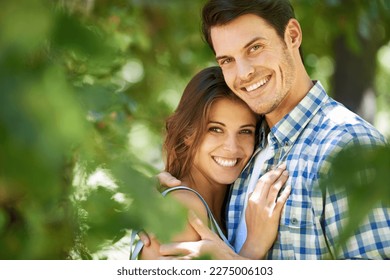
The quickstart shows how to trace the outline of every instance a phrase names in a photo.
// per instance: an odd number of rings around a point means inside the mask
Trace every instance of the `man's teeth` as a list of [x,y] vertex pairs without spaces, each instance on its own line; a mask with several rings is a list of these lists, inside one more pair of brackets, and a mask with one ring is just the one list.
[[268,76],[267,78],[265,78],[262,80],[254,84],[247,87],[246,86],[246,90],[249,91],[247,92],[255,90],[267,83],[269,80]]
[[231,160],[225,159],[218,157],[214,157],[214,161],[221,166],[226,167],[232,167],[236,165],[237,161],[237,159]]

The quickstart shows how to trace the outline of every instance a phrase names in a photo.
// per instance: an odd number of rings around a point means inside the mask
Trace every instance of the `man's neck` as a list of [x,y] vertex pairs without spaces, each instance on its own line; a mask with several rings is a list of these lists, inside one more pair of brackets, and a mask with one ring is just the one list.
[[265,115],[265,119],[270,129],[271,128],[278,123],[281,119],[292,111],[300,102],[304,98],[314,85],[310,78],[306,73],[305,77],[306,76],[300,84],[292,89],[286,96],[275,110]]

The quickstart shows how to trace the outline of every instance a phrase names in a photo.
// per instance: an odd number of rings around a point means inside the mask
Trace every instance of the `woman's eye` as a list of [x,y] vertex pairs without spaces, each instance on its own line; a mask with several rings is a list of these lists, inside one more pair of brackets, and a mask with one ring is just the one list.
[[252,135],[254,133],[253,130],[248,129],[244,129],[240,131],[240,134],[245,134]]
[[217,127],[210,127],[209,130],[211,132],[222,133],[223,132],[221,128]]

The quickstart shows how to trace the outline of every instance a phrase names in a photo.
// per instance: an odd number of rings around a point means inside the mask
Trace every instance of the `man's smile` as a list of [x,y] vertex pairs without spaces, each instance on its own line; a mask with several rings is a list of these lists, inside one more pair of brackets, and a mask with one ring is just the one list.
[[249,85],[242,88],[242,90],[244,90],[248,92],[254,91],[255,90],[263,86],[270,80],[271,76],[268,76],[255,83]]

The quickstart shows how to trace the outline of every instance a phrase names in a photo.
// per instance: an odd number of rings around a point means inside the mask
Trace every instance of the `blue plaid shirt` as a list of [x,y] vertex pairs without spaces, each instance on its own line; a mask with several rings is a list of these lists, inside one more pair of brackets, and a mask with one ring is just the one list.
[[339,103],[329,97],[319,82],[315,82],[314,86],[299,104],[267,133],[264,124],[260,136],[260,144],[251,160],[232,187],[230,200],[227,209],[227,218],[228,238],[230,243],[234,244],[238,224],[241,218],[246,218],[243,212],[246,192],[255,162],[256,155],[264,148],[266,144],[270,145],[272,157],[266,159],[259,176],[281,161],[286,161],[290,176],[287,184],[291,185],[292,189],[283,211],[280,223],[278,236],[268,255],[268,259],[327,259],[331,258],[344,259],[358,258],[371,259],[390,259],[390,208],[379,207],[372,212],[356,234],[349,241],[346,247],[338,256],[334,256],[334,242],[340,232],[347,210],[347,199],[344,192],[331,193],[327,191],[324,195],[319,188],[319,180],[321,176],[325,176],[330,164],[330,156],[344,147],[351,144],[382,145],[386,140],[375,128]]

